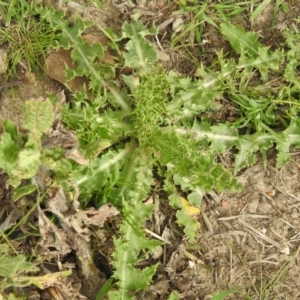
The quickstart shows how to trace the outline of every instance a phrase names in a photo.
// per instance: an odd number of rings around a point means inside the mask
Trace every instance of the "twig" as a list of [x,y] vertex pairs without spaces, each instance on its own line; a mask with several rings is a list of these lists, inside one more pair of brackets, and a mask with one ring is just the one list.
[[260,260],[256,261],[248,262],[246,263],[250,265],[251,264],[255,264],[259,263],[259,264],[263,263],[267,263],[277,265],[280,263],[278,262],[274,262],[266,260]]
[[217,219],[221,221],[226,220],[230,220],[237,219],[242,217],[257,218],[261,219],[266,218],[271,218],[271,216],[265,215],[260,215],[246,214],[242,214],[244,215],[239,215],[227,217],[222,217]]
[[24,84],[25,81],[23,80],[14,80],[16,81],[5,82],[1,82],[0,84],[0,88],[9,88],[14,86],[18,86]]
[[155,233],[145,228],[144,227],[144,231],[145,231],[154,237],[168,244],[172,244],[171,242],[161,237]]
[[218,234],[215,234],[214,237],[216,236],[231,235],[240,235],[247,236],[247,233],[246,233],[242,231],[238,231],[232,230],[234,231],[230,231]]
[[171,18],[165,21],[159,25],[157,27],[158,32],[166,27],[174,21],[175,19],[176,18],[172,17]]
[[275,186],[274,186],[277,190],[283,194],[292,198],[300,202],[300,199],[294,195],[287,192],[282,191],[279,187]]
[[204,222],[208,229],[211,234],[212,234],[214,233],[213,228],[206,214],[204,214],[206,213],[202,211],[201,214]]
[[238,219],[238,222],[243,225],[249,229],[253,232],[255,233],[262,239],[276,247],[280,252],[288,255],[289,253],[289,249],[288,245],[282,245],[279,243],[273,240],[267,236],[263,234],[259,231],[257,230],[253,227],[245,222],[241,219]]
[[260,193],[263,195],[264,195],[272,207],[281,215],[283,214],[278,210],[278,209],[274,203],[274,199],[270,197],[266,194],[262,192]]

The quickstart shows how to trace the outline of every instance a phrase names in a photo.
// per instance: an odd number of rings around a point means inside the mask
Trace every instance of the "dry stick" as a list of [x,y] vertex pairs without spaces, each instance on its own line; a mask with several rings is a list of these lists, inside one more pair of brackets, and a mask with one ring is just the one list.
[[14,80],[16,81],[4,82],[0,82],[0,88],[9,88],[14,86],[18,86],[24,84],[25,81],[23,80]]
[[289,253],[289,247],[286,245],[282,245],[279,243],[273,240],[267,236],[263,234],[259,231],[257,230],[253,227],[245,222],[241,219],[238,219],[238,222],[254,232],[255,233],[262,239],[276,247],[280,252],[288,255]]
[[221,202],[221,197],[214,192],[215,191],[211,191],[207,193],[209,194],[207,195],[210,195],[213,200],[218,204],[222,203]]
[[275,262],[266,260],[256,260],[258,261],[247,262],[248,265],[260,263],[259,264],[265,263],[277,265],[279,264],[279,262]]
[[279,218],[279,220],[280,220],[293,228],[300,228],[297,226],[295,226],[291,224],[287,221],[282,218]]
[[165,28],[175,20],[175,19],[176,18],[172,17],[170,18],[159,25],[157,27],[158,32],[163,29]]
[[230,220],[237,219],[242,217],[257,218],[262,218],[260,219],[265,218],[271,218],[271,216],[265,215],[258,215],[248,214],[245,214],[241,215],[232,216],[228,217],[222,217],[217,219],[221,221],[226,220]]
[[281,215],[283,214],[278,210],[278,209],[274,203],[274,199],[270,197],[266,194],[262,192],[260,193],[263,195],[264,195],[272,207]]
[[271,228],[270,227],[271,232],[280,239],[284,241],[284,243],[285,243],[290,247],[292,247],[291,243],[288,241],[287,241],[285,237],[281,236],[278,232]]
[[218,234],[215,234],[214,237],[216,236],[220,236],[233,235],[240,235],[247,236],[247,233],[246,233],[242,231],[238,231],[232,230],[234,231],[230,231]]
[[283,194],[292,198],[298,201],[300,201],[300,199],[294,195],[287,192],[282,191],[279,187],[275,186],[274,186],[277,190]]
[[[285,192],[281,190],[277,187],[275,185],[275,188],[279,190],[281,193],[287,197],[293,198],[294,199],[298,201],[300,201],[300,199],[295,196],[294,195],[287,192]],[[293,203],[288,199],[286,199],[292,206],[293,207],[297,209],[298,209],[298,206],[300,203],[295,204]]]
[[214,233],[213,228],[206,214],[204,214],[206,213],[202,211],[201,214],[204,222],[208,229],[211,234],[212,234]]
[[171,242],[161,237],[155,233],[151,231],[146,228],[144,228],[144,232],[145,231],[154,237],[168,244],[172,244]]
[[233,248],[229,247],[230,253],[230,275],[229,282],[232,283],[232,279],[233,267],[233,260],[232,253],[232,249]]

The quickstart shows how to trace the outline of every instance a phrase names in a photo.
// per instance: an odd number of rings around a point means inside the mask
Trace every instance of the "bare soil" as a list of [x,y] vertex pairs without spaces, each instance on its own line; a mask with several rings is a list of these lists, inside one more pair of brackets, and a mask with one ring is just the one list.
[[[170,292],[177,290],[181,299],[194,300],[199,299],[208,300],[221,291],[241,286],[240,293],[231,294],[225,299],[246,299],[245,294],[251,299],[300,299],[300,270],[298,254],[300,235],[300,153],[294,152],[292,161],[278,171],[275,167],[276,150],[268,152],[269,161],[266,170],[259,159],[255,165],[244,170],[239,175],[239,180],[246,186],[241,193],[223,193],[219,195],[212,192],[205,197],[202,206],[200,220],[202,225],[197,241],[191,245],[185,239],[181,229],[177,227],[175,217],[162,195],[161,202],[149,227],[153,232],[168,239],[172,245],[164,245],[156,257],[145,260],[144,265],[160,262],[159,268],[148,291],[140,293],[139,299],[168,299]],[[118,33],[124,21],[129,20],[132,13],[140,12],[142,21],[146,24],[161,24],[172,17],[172,12],[178,9],[177,4],[168,5],[165,0],[151,1],[136,1],[134,7],[125,6],[119,7],[107,3],[101,10],[84,1],[77,0],[82,9],[74,8],[69,2],[61,5],[72,17],[79,17],[91,20],[102,27],[111,27]],[[20,124],[20,107],[24,100],[58,93],[64,89],[63,85],[43,74],[41,78],[12,88],[3,88],[1,92],[0,123],[7,119]],[[253,24],[247,24],[242,18],[239,22],[248,30],[253,30],[259,34],[261,42],[275,49],[282,44],[282,29],[291,24],[300,11],[300,3],[291,1],[289,13],[279,11],[274,22],[274,28],[271,32],[274,5],[273,1]],[[91,286],[82,280],[75,248],[67,254],[59,253],[58,248],[50,249],[50,245],[43,245],[48,252],[42,256],[50,255],[46,269],[57,271],[55,255],[65,264],[74,264],[75,268],[72,276],[61,282],[58,289],[65,290],[67,299],[94,299],[95,291],[99,290],[100,286]],[[196,69],[185,49],[171,49],[170,41],[173,30],[171,24],[159,30],[157,47],[161,57],[161,63],[168,69],[192,76]],[[118,221],[113,223],[91,235],[90,241],[95,252],[95,265],[100,268],[102,279],[111,276],[113,272],[109,263],[113,249],[111,232],[117,231]],[[210,42],[187,48],[199,62],[209,66],[215,57],[216,50],[224,49],[230,51],[229,46],[213,26],[207,25],[203,34]],[[11,200],[11,191],[6,185],[6,177],[3,173],[0,178],[0,201],[2,209],[0,216],[0,225],[17,205]],[[27,299],[61,299],[54,296],[57,291],[50,288],[43,291],[29,287]],[[42,245],[38,239],[31,238],[23,243],[14,242],[17,250],[25,254],[31,251],[37,244]],[[33,224],[37,224],[38,213],[34,212],[30,219]],[[92,31],[100,31],[96,25]]]

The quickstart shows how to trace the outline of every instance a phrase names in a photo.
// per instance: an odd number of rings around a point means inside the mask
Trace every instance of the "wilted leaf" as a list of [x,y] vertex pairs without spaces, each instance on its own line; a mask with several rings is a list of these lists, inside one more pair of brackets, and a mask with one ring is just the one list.
[[16,224],[17,219],[20,218],[21,214],[21,212],[17,209],[13,209],[7,217],[0,226],[0,233],[5,230],[11,227]]
[[13,256],[7,255],[1,255],[0,258],[0,276],[6,278],[14,279],[15,276],[20,273],[20,270],[25,273],[28,272],[35,272],[39,270],[36,266],[29,262],[26,262],[26,257],[22,255]]
[[87,159],[80,153],[78,149],[73,149],[71,150],[66,152],[66,157],[78,163],[78,164],[88,166],[90,162],[88,159]]
[[66,67],[73,70],[77,69],[77,64],[72,60],[71,55],[71,50],[66,50],[62,48],[52,52],[46,59],[45,72],[52,78],[69,87],[72,92],[78,92],[83,89],[84,86],[88,86],[88,78],[85,76],[77,76],[70,80],[67,80],[66,71]]
[[196,207],[197,206],[192,206],[185,198],[181,197],[180,198],[180,199],[182,207],[183,212],[188,216],[195,216],[200,214],[200,208]]
[[53,123],[54,119],[54,107],[50,99],[44,99],[41,97],[37,99],[26,100],[24,105],[22,109],[22,117],[23,115],[22,123],[24,128],[29,130],[31,134],[35,137],[37,142],[41,138],[42,134],[47,132],[50,128]]
[[[42,248],[42,252],[46,254],[50,260],[52,256],[57,258],[57,254],[62,255],[67,254],[71,252],[71,248],[68,243],[68,239],[65,232],[61,229],[57,227],[54,223],[50,221],[43,211],[38,207],[39,217],[38,221],[41,238],[39,244]],[[50,247],[56,249],[56,251],[49,251]]]
[[19,276],[15,278],[14,283],[15,286],[27,286],[32,284],[36,285],[39,289],[44,289],[55,284],[59,281],[60,281],[60,277],[66,277],[72,274],[72,270],[66,270],[68,271],[63,271],[59,272],[46,274],[42,276],[31,277]]
[[93,208],[80,211],[77,215],[79,221],[86,225],[93,225],[101,227],[103,226],[107,219],[111,217],[119,214],[118,210],[112,206],[106,204],[102,206],[97,210]]

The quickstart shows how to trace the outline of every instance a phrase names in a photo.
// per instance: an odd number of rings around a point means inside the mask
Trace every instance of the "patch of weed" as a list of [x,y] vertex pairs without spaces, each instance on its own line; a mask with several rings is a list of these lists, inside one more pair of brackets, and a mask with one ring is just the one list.
[[9,70],[7,74],[7,78],[12,75],[16,75],[16,69],[19,62],[24,61],[29,72],[39,73],[43,66],[45,58],[45,54],[49,47],[53,45],[54,39],[56,35],[55,31],[49,25],[49,23],[39,20],[39,16],[36,14],[34,1],[27,2],[25,1],[11,1],[9,5],[3,6],[0,10],[1,17],[5,22],[4,26],[0,27],[0,45],[6,48],[8,55],[7,60],[10,65]]

